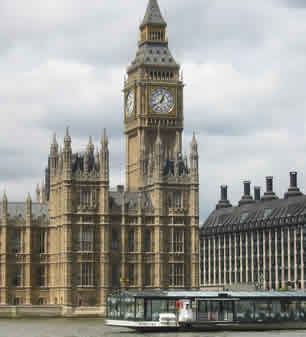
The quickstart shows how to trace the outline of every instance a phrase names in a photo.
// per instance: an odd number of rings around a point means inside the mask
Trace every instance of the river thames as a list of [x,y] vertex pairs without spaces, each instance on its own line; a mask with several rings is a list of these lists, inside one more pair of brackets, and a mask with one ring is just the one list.
[[140,336],[145,337],[177,337],[181,336],[188,337],[268,337],[306,337],[306,330],[286,331],[250,332],[217,332],[167,333],[149,333],[143,334],[119,328],[104,327],[102,319],[18,319],[13,319],[9,320],[5,319],[0,319],[0,337],[126,337],[136,337]]

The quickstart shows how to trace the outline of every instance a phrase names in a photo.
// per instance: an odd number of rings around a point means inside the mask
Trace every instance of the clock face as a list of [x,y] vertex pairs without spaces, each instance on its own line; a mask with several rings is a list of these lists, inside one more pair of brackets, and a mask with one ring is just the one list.
[[174,99],[172,95],[167,89],[163,88],[156,88],[152,93],[150,99],[150,105],[153,111],[153,112],[163,114],[168,113],[173,109],[174,105]]
[[126,113],[128,117],[132,116],[132,114],[134,110],[135,102],[135,95],[133,90],[130,90],[127,96],[126,101]]

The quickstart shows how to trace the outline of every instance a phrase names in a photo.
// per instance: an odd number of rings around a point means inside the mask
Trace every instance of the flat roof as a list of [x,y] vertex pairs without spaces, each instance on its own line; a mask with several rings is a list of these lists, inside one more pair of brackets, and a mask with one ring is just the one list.
[[146,298],[175,298],[173,299],[182,298],[180,299],[189,298],[251,298],[306,298],[306,292],[302,291],[247,291],[243,292],[235,291],[209,292],[199,291],[141,291],[137,292],[129,291],[123,291],[121,292],[114,293],[109,296],[121,296],[125,297]]

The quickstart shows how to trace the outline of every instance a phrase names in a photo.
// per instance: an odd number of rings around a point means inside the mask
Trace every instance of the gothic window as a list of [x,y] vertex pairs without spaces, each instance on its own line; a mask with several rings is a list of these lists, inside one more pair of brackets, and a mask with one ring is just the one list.
[[145,230],[144,235],[144,251],[147,252],[151,252],[152,250],[152,231],[150,230]]
[[184,230],[180,229],[171,229],[170,236],[170,252],[175,253],[180,253],[184,252]]
[[47,231],[43,229],[39,231],[39,252],[42,254],[47,253]]
[[37,283],[38,287],[45,287],[46,285],[46,265],[41,265],[38,267],[37,274]]
[[170,263],[169,266],[169,285],[172,286],[183,286],[184,284],[184,265],[181,263]]
[[134,252],[135,250],[135,232],[132,228],[132,230],[129,230],[128,235],[128,251],[130,252]]
[[79,274],[78,285],[81,286],[94,286],[94,267],[93,263],[79,263]]
[[12,252],[15,253],[20,253],[21,251],[21,231],[19,230],[17,230],[12,233]]
[[120,288],[120,277],[119,270],[118,266],[114,264],[112,267],[112,286],[115,288]]
[[87,190],[82,190],[81,193],[81,205],[84,206],[90,206],[91,202],[91,192]]
[[19,297],[15,297],[13,301],[13,304],[16,305],[21,305],[22,303],[22,298]]
[[12,286],[15,287],[20,287],[21,285],[22,268],[23,267],[19,264],[16,264],[12,274]]
[[117,249],[119,248],[119,236],[117,231],[113,229],[112,232],[112,238],[111,245],[112,249],[116,250]]
[[38,300],[38,305],[43,305],[47,304],[47,301],[45,297],[40,297]]
[[128,281],[129,285],[133,285],[135,282],[135,268],[134,264],[130,263],[129,265],[128,263]]
[[174,202],[174,207],[177,208],[181,208],[182,204],[182,195],[180,191],[177,192],[176,193],[175,191],[173,200]]
[[149,286],[152,285],[152,265],[150,264],[145,264],[144,276],[144,280],[145,286]]
[[88,252],[89,251],[93,251],[93,244],[94,234],[92,229],[87,226],[81,226],[79,234],[79,248],[78,246],[79,251],[84,251]]

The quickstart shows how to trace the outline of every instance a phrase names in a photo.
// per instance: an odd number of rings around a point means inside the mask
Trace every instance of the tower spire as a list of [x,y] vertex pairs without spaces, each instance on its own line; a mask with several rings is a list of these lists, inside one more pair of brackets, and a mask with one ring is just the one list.
[[161,25],[165,26],[167,25],[161,13],[159,5],[157,0],[149,0],[149,1],[144,18],[142,22],[141,27],[145,26],[146,25]]

